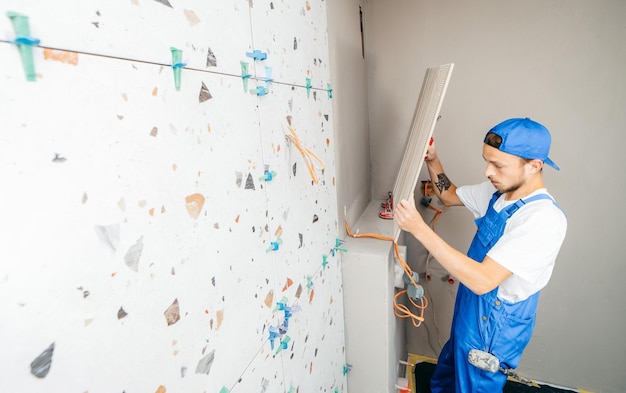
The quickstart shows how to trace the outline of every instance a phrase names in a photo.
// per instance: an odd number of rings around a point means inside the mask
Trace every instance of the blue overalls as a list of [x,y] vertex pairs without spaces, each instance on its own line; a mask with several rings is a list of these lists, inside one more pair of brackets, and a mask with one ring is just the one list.
[[[535,315],[539,296],[539,292],[520,302],[511,303],[499,298],[497,287],[488,293],[478,296],[460,283],[458,289],[455,305],[450,338],[443,348],[438,360],[438,364],[431,380],[431,391],[435,393],[442,392],[493,393],[502,391],[507,377],[501,372],[493,373],[482,370],[470,364],[467,359],[470,348],[489,352],[499,358],[502,368],[517,368],[523,351],[530,340],[535,322]],[[502,193],[496,192],[492,197],[485,215],[475,220],[478,228],[467,254],[471,258],[481,263],[488,252],[502,236],[507,220],[524,204],[540,199],[553,199],[544,193],[523,200],[519,200],[497,213],[492,206]]]

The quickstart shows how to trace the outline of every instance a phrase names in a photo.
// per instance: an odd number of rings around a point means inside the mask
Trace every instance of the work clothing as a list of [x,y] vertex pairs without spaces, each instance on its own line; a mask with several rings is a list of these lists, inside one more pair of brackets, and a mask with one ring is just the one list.
[[[450,338],[443,348],[434,374],[431,381],[431,392],[492,393],[502,391],[507,377],[501,372],[494,373],[481,370],[468,362],[468,354],[471,349],[477,349],[491,353],[498,358],[503,368],[517,368],[523,351],[530,340],[534,326],[539,294],[539,290],[519,302],[512,302],[498,296],[499,286],[488,293],[478,296],[460,282],[456,298]],[[518,200],[498,212],[494,209],[494,205],[500,196],[500,192],[494,192],[484,216],[476,219],[478,230],[466,255],[478,262],[482,262],[487,254],[503,235],[508,221],[521,207],[538,200],[548,199],[554,202],[548,194],[536,194],[524,200]]]
[[[565,237],[567,228],[567,220],[562,210],[549,199],[542,199],[526,204],[507,220],[504,232],[486,255],[513,274],[498,286],[498,297],[513,303],[524,300],[545,287],[549,281],[561,246]],[[492,195],[496,190],[489,180],[480,184],[459,187],[456,192],[466,208],[477,218],[486,215]],[[498,212],[510,206],[516,200],[506,201],[504,194],[494,202],[493,208]],[[546,188],[541,188],[525,197],[529,198],[541,194],[549,194]]]

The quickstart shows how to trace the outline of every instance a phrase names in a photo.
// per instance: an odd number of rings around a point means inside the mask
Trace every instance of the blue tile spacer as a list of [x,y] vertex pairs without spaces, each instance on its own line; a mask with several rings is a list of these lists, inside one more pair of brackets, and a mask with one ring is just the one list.
[[259,50],[255,50],[251,52],[246,52],[246,56],[249,57],[253,58],[255,61],[259,61],[266,60],[267,58],[267,54],[266,52],[262,52]]
[[269,329],[269,338],[271,346],[271,349],[274,350],[275,339],[280,337],[279,333],[278,328],[274,327],[275,326],[270,326]]
[[267,171],[263,174],[265,175],[261,177],[260,180],[265,181],[271,181],[276,176],[276,172],[274,171]]
[[250,89],[249,91],[251,94],[255,94],[258,96],[263,96],[267,94],[268,93],[268,89],[266,87],[262,86],[258,86],[254,89]]
[[17,36],[13,42],[14,42],[15,44],[33,46],[38,46],[40,43],[40,39],[31,37],[19,36],[18,37]]
[[282,243],[282,239],[278,238],[277,239],[277,240],[273,242],[270,242],[270,246],[267,250],[266,248],[266,252],[275,251],[279,250],[279,248]]

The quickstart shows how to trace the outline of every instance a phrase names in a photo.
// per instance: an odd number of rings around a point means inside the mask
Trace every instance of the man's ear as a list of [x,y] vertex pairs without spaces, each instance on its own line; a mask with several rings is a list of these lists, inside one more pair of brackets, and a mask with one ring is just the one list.
[[530,169],[534,172],[539,172],[542,170],[544,163],[542,160],[538,159],[534,159],[529,161]]

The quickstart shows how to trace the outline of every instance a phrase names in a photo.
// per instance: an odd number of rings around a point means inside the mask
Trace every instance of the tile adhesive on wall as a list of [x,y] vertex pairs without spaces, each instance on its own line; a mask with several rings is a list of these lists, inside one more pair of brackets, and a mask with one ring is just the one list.
[[325,1],[321,0],[281,1],[255,0],[211,1],[125,0],[120,2],[65,0],[51,2],[10,0],[2,2],[0,20],[0,173],[3,184],[0,208],[0,392],[346,392],[343,309],[338,231]]

